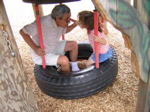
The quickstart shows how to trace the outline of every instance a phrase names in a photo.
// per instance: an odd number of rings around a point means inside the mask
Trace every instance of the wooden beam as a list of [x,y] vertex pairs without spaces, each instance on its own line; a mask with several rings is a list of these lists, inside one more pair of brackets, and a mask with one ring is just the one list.
[[[38,5],[39,11],[39,15],[40,17],[44,16],[44,13],[42,5]],[[36,19],[36,15],[35,14],[36,14],[34,6],[36,4],[32,4],[32,6],[34,14],[34,15]]]
[[150,31],[150,1],[148,0],[136,0],[135,3],[136,1],[135,5],[136,3],[136,8],[140,14],[142,19],[143,23],[147,25]]
[[[147,95],[146,93],[146,98],[145,103],[146,101],[145,108],[144,112],[150,112],[150,68],[149,70],[149,79],[147,87],[147,92],[146,90]],[[139,99],[138,101],[140,101]],[[137,106],[137,108],[138,108],[138,107]]]
[[137,103],[136,109],[136,112],[149,112],[147,111],[143,111],[145,110],[146,100],[147,92],[148,84],[144,82],[140,79],[139,80],[138,94]]
[[149,72],[149,79],[148,84],[144,82],[141,80],[139,80],[139,81],[138,96],[136,110],[136,112],[150,112],[150,69]]
[[3,112],[13,112],[11,111],[18,112],[38,112],[36,100],[35,99],[32,91],[28,82],[26,74],[23,67],[21,58],[16,44],[15,39],[12,32],[10,24],[8,19],[4,5],[3,0],[0,0],[0,44],[0,110]]

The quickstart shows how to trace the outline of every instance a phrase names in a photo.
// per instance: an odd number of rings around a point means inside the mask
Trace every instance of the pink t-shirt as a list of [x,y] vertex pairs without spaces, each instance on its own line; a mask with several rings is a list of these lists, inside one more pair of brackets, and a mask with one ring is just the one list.
[[[103,54],[107,53],[110,47],[108,43],[104,45],[100,43],[99,42],[98,47],[99,54]],[[94,30],[92,30],[91,30],[89,35],[88,33],[88,36],[89,40],[94,52],[95,52],[94,43]],[[101,38],[105,38],[103,39],[107,40],[106,36],[102,31],[102,33],[98,31],[98,36]]]

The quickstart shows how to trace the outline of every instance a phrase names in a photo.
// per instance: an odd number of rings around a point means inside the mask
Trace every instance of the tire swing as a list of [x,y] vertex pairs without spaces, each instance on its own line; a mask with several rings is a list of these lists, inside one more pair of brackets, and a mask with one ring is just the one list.
[[[99,68],[95,68],[93,65],[87,68],[81,70],[77,72],[72,72],[68,73],[62,72],[58,72],[56,67],[52,66],[48,66],[44,67],[43,65],[36,65],[34,66],[34,70],[35,78],[39,88],[40,88],[42,92],[52,97],[58,98],[61,99],[76,99],[90,96],[99,92],[103,90],[111,84],[115,79],[117,75],[118,71],[118,61],[117,56],[115,51],[111,46],[112,51],[113,51],[112,55],[109,59],[102,63],[99,64],[101,64]],[[79,43],[78,46],[78,59],[87,60],[92,53],[93,51],[89,43]],[[79,0],[53,0],[53,3],[56,3],[58,1],[57,3],[69,2],[74,1],[79,1]],[[25,2],[40,4],[40,0],[22,0]],[[37,16],[38,32],[41,27],[40,26],[40,22],[38,17]],[[43,0],[45,4],[46,3],[52,3],[48,0]],[[68,57],[69,56],[69,52],[66,52],[66,56]],[[42,56],[42,60],[44,61],[44,59]]]
[[[34,70],[35,77],[38,85],[41,90],[46,94],[53,97],[61,99],[74,99],[86,97],[90,96],[99,92],[103,90],[111,84],[115,79],[118,72],[118,62],[116,53],[114,49],[112,48],[113,49],[113,53],[111,57],[107,60],[105,62],[101,63],[100,68],[97,69],[93,66],[88,67],[90,68],[83,69],[77,72],[72,72],[69,74],[62,72],[57,72],[57,70],[55,67],[51,66],[47,66],[45,70],[44,68],[43,70],[42,65],[35,65]],[[79,48],[79,52],[78,59],[82,59],[84,60],[88,58],[92,53],[93,52],[91,47],[90,44],[86,44],[82,43],[84,44],[78,44]]]

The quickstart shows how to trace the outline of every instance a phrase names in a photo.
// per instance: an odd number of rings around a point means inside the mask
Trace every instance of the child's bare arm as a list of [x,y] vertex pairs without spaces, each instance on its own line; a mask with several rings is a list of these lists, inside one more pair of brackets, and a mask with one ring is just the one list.
[[109,33],[107,27],[106,22],[102,23],[101,22],[101,26],[105,35],[107,35]]
[[94,39],[95,41],[100,43],[104,45],[107,44],[107,41],[103,38],[98,37],[100,36],[94,36]]
[[75,22],[73,24],[67,27],[67,29],[66,33],[70,32],[72,30],[78,25],[78,21],[75,20],[71,18],[69,19],[73,22]]

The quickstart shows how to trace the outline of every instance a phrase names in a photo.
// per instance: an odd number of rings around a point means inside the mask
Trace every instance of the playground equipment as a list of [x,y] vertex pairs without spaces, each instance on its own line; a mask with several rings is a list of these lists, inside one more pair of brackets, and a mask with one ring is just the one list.
[[[41,65],[35,65],[34,71],[36,80],[39,87],[44,93],[50,96],[62,99],[74,99],[81,98],[85,97],[90,96],[99,92],[109,86],[115,79],[117,75],[118,71],[118,62],[115,50],[112,47],[113,51],[113,55],[106,61],[102,63],[100,68],[96,68],[93,66],[91,66],[85,69],[83,69],[77,72],[66,73],[57,71],[56,67],[51,66],[47,66],[46,69],[43,69]],[[88,44],[79,44],[79,52],[78,59],[84,59],[82,60],[88,59],[88,58],[92,53],[93,52],[91,46]]]
[[[150,64],[150,54],[149,56],[150,42],[149,23],[149,16],[149,2],[148,0],[144,0],[140,1],[134,0],[134,7],[133,7],[127,2],[131,0],[92,0],[98,11],[100,11],[103,17],[104,18],[112,24],[123,33],[123,36],[127,46],[131,49],[132,53],[132,57],[135,56],[138,58],[133,57],[135,58],[132,59],[135,68],[140,79],[139,87],[138,94],[139,92],[138,99],[137,108],[136,112],[149,112],[150,110],[150,82],[149,78],[150,72],[149,68]],[[28,83],[23,67],[21,59],[19,53],[19,51],[14,40],[10,25],[7,16],[3,2],[3,0],[1,0],[0,3],[0,31],[4,30],[8,34],[12,49],[15,54],[15,57],[10,54],[10,50],[5,40],[6,39],[0,38],[1,46],[0,45],[1,57],[2,55],[4,61],[1,63],[2,67],[0,69],[1,79],[0,83],[1,85],[0,100],[1,110],[8,111],[14,110],[17,111],[38,111],[35,99],[31,89]],[[129,31],[131,31],[133,35],[128,35]],[[131,28],[133,28],[135,32],[132,32]],[[0,33],[0,37],[2,37],[2,33]],[[132,25],[129,28],[128,25]],[[137,47],[138,45],[139,49],[135,47]],[[135,53],[138,52],[142,54]],[[136,34],[140,34],[139,36]],[[138,57],[139,55],[141,58]],[[137,13],[139,12],[140,14]],[[123,20],[128,20],[126,21]]]
[[[45,61],[44,57],[42,57],[43,65],[35,65],[34,72],[37,83],[40,89],[46,94],[57,98],[66,99],[72,99],[85,97],[90,96],[104,89],[113,82],[117,75],[118,71],[118,63],[117,56],[114,49],[112,47],[113,51],[113,54],[111,58],[102,64],[102,65],[99,69],[98,54],[96,54],[96,60],[97,58],[96,64],[96,68],[93,66],[86,68],[77,72],[66,73],[62,72],[58,72],[56,67],[48,66],[45,65]],[[79,51],[78,52],[78,59],[87,60],[93,52],[92,49],[89,44],[78,44]],[[34,6],[37,24],[39,37],[40,43],[41,48],[44,49],[43,39],[42,34],[40,19],[39,20],[40,13],[38,9],[38,4],[34,5]],[[95,31],[95,35],[99,34],[98,33],[98,14],[96,10],[94,12],[95,23],[94,21]],[[97,43],[95,43],[96,53],[97,51]],[[35,3],[37,2],[33,2],[31,3]]]

